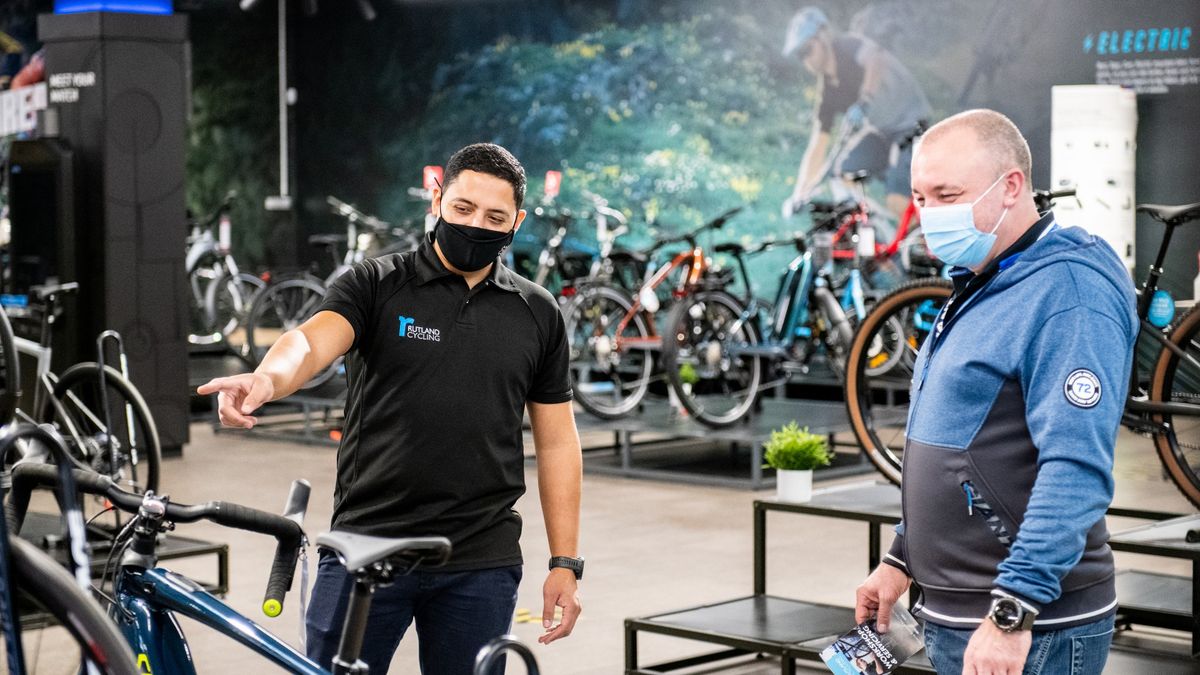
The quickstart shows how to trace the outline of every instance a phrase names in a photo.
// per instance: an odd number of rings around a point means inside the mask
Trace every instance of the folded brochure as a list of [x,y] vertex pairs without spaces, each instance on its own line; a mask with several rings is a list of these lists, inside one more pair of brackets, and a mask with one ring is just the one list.
[[830,670],[839,675],[887,675],[895,670],[910,657],[920,651],[924,646],[922,628],[915,618],[902,606],[894,605],[891,614],[891,623],[887,633],[879,634],[873,619],[857,625],[839,637],[821,652],[820,656]]

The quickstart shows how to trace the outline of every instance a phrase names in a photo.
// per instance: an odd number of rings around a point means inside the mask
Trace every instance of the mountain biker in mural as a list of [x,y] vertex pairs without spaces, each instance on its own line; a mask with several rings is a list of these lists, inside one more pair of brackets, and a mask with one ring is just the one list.
[[836,174],[866,170],[884,181],[887,191],[886,206],[897,217],[904,211],[910,197],[911,144],[906,142],[919,123],[930,118],[931,108],[923,91],[911,73],[889,52],[868,38],[850,33],[837,34],[823,11],[815,7],[806,7],[797,12],[787,27],[783,55],[801,60],[808,71],[817,76],[820,97],[808,144],[800,164],[793,193],[783,204],[784,218],[793,215],[820,185],[830,149],[835,120],[841,114],[851,135],[834,166]]

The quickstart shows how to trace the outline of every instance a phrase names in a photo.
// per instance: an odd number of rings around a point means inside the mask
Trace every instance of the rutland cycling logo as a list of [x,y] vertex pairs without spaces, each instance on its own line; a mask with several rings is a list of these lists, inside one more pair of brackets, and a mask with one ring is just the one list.
[[424,327],[416,325],[414,317],[398,316],[399,326],[398,335],[403,338],[436,342],[440,342],[440,329]]
[[1082,408],[1092,408],[1100,402],[1102,392],[1098,377],[1088,369],[1077,369],[1069,374],[1065,382],[1064,391],[1067,398],[1072,404]]

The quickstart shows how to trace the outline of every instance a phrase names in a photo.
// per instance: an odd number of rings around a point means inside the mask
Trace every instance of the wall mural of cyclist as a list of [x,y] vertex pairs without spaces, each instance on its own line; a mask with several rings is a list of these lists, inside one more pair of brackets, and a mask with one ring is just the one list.
[[[419,184],[421,168],[469,140],[492,140],[510,147],[531,169],[531,194],[539,194],[544,170],[560,170],[564,181],[556,204],[587,207],[586,191],[600,195],[629,218],[628,247],[654,235],[680,233],[737,204],[748,208],[720,237],[757,237],[807,228],[807,216],[783,214],[803,198],[826,193],[817,176],[845,128],[851,135],[836,159],[840,167],[871,170],[869,194],[885,213],[902,211],[907,191],[906,130],[922,117],[934,121],[966,108],[984,106],[1000,110],[1019,123],[1034,148],[1034,184],[1049,185],[1050,87],[1055,84],[1126,83],[1139,89],[1137,200],[1176,203],[1195,200],[1200,114],[1200,53],[1191,31],[1200,23],[1200,4],[1168,0],[748,0],[496,0],[481,2],[377,2],[378,18],[368,23],[352,8],[323,2],[316,18],[295,13],[293,42],[297,163],[302,225],[311,233],[336,226],[321,217],[324,194],[340,194],[394,222],[420,215],[406,188]],[[209,113],[195,123],[258,128],[259,121],[212,113],[237,77],[259,81],[242,65],[211,67],[243,47],[223,42],[228,34],[247,45],[247,29],[227,30],[230,21],[260,22],[265,47],[271,47],[273,22],[237,14],[235,3],[195,0],[193,14],[197,104]],[[1168,261],[1165,286],[1180,297],[1190,296],[1200,232],[1183,232]],[[201,127],[192,162],[209,182],[230,174],[202,160],[213,134]],[[1139,269],[1160,235],[1148,222],[1139,221]],[[238,151],[239,158],[271,156],[273,137],[261,133],[261,152]],[[544,241],[555,229],[532,222],[522,232]],[[569,236],[586,242],[591,236],[585,225]],[[263,87],[246,95],[270,99]],[[535,258],[540,242],[527,242]]]

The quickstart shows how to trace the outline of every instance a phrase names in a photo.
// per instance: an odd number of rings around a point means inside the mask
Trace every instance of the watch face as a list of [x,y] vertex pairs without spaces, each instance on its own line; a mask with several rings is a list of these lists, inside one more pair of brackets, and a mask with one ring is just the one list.
[[1023,612],[1017,603],[1007,598],[998,598],[993,603],[991,615],[995,623],[1002,628],[1014,628],[1020,624]]

